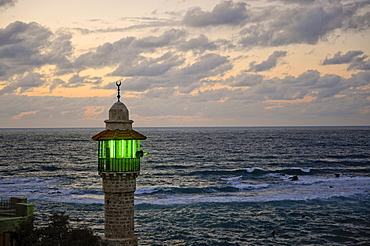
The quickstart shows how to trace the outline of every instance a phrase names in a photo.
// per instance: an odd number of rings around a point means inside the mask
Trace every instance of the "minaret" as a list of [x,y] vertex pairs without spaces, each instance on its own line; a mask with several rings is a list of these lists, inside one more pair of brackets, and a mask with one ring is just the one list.
[[117,102],[113,104],[109,111],[109,119],[105,120],[106,126],[105,130],[92,137],[93,140],[99,141],[98,160],[98,171],[102,181],[103,190],[105,195],[105,240],[109,242],[109,245],[126,246],[137,245],[137,238],[134,234],[134,192],[136,189],[136,179],[140,172],[140,158],[144,155],[140,148],[140,140],[145,140],[147,137],[131,129],[133,121],[129,119],[129,112],[126,106],[120,100],[120,87],[121,83],[119,80],[116,84],[118,88]]

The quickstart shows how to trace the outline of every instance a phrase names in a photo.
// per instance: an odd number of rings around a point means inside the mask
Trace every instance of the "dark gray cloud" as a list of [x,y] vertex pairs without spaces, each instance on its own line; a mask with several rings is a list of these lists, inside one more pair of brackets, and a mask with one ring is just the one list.
[[264,77],[264,76],[257,74],[253,74],[243,73],[233,77],[235,76],[232,76],[225,81],[226,83],[236,87],[254,86],[261,83],[263,81]]
[[335,30],[340,29],[346,30],[349,29],[359,29],[368,28],[368,20],[357,15],[360,9],[359,5],[355,3],[350,3],[345,5],[339,4],[335,4],[324,6],[315,5],[299,6],[282,10],[275,7],[271,7],[274,11],[265,10],[251,19],[251,23],[244,28],[240,33],[242,37],[240,40],[240,44],[245,47],[258,46],[279,46],[304,43],[307,44],[315,44],[324,39]]
[[50,93],[51,92],[55,89],[66,84],[66,82],[60,79],[54,79],[51,84],[49,88]]
[[10,84],[6,86],[2,89],[0,91],[0,95],[11,93],[12,93],[19,89],[21,93],[27,91],[29,91],[33,89],[41,86],[45,84],[46,82],[41,74],[37,73],[29,73],[22,77],[18,78],[10,83]]
[[7,71],[9,70],[9,66],[5,65],[7,64],[0,63],[0,78],[2,77],[6,77]]
[[364,60],[369,57],[368,56],[364,56],[362,57],[358,57],[354,58],[354,59],[349,65],[347,69],[348,71],[353,70],[370,70],[370,59]]
[[203,53],[208,50],[211,51],[217,50],[218,46],[215,42],[210,41],[203,33],[202,35],[198,36],[200,37],[190,39],[190,40],[182,42],[179,47],[179,50],[182,51],[187,51],[191,50],[196,51],[200,53]]
[[326,57],[324,61],[323,60],[322,65],[332,65],[345,64],[349,64],[347,69],[348,71],[353,70],[370,70],[370,60],[369,60],[367,55],[366,54],[365,56],[363,51],[348,51],[347,53],[343,54],[339,51],[331,58]]
[[[363,31],[369,28],[370,26],[370,12],[368,12],[362,15],[356,16],[354,16],[348,22],[346,28],[349,29],[354,29],[359,31]],[[370,4],[370,1],[369,2]]]
[[268,59],[258,64],[255,63],[257,62],[252,62],[249,64],[250,68],[246,71],[249,72],[260,72],[269,70],[275,67],[276,67],[279,58],[286,56],[287,52],[285,51],[274,51],[268,58]]
[[120,65],[116,70],[108,75],[115,76],[131,77],[136,76],[158,76],[163,74],[170,70],[171,68],[182,65],[184,61],[184,59],[169,52],[158,58],[146,58],[140,61],[140,63],[131,64],[131,66],[124,65]]
[[[216,54],[212,53],[201,56],[201,57],[194,63],[181,69],[176,72],[177,73],[184,76],[195,76],[199,75],[203,78],[205,77],[214,76],[229,70],[232,67],[229,67],[229,61],[227,56],[223,56]],[[225,65],[226,63],[228,68],[219,70],[220,66]]]
[[228,84],[234,87],[248,86],[250,88],[245,92],[248,93],[248,98],[252,97],[259,100],[291,100],[302,99],[306,96],[314,97],[318,100],[324,98],[331,98],[341,94],[350,95],[351,88],[369,85],[370,81],[369,78],[370,74],[365,72],[354,75],[351,79],[346,79],[340,76],[332,74],[321,75],[317,70],[309,70],[296,77],[294,76],[287,76],[284,78],[280,78],[266,79],[260,75],[241,74],[235,77],[232,77],[226,80]]
[[171,29],[166,31],[161,35],[157,37],[155,36],[150,36],[135,40],[133,44],[134,47],[150,49],[151,48],[157,48],[172,45],[177,44],[178,41],[183,39],[187,33],[183,30],[175,29]]
[[187,26],[194,27],[215,26],[224,25],[228,25],[235,26],[244,24],[250,15],[249,11],[246,8],[246,3],[240,2],[235,3],[231,1],[224,1],[214,7],[214,9],[210,12],[202,11],[199,7],[193,8],[187,11],[182,22]]
[[[125,79],[122,84],[123,90],[138,91],[143,91],[160,87],[178,87],[178,91],[182,93],[188,93],[202,86],[204,82],[203,79],[214,76],[222,75],[227,71],[233,68],[232,67],[231,63],[227,57],[211,53],[199,57],[194,63],[183,66],[181,59],[181,64],[178,64],[165,72],[167,73],[160,76],[134,76],[134,77]],[[103,89],[112,89],[108,86]],[[207,81],[207,84],[212,84],[212,82]]]
[[280,2],[286,4],[299,4],[306,5],[315,3],[318,0],[268,0],[271,2]]
[[113,66],[118,64],[131,67],[135,64],[138,64],[146,58],[140,55],[142,52],[155,52],[157,48],[167,47],[167,48],[177,44],[185,38],[186,32],[182,30],[175,29],[171,29],[158,36],[150,36],[139,39],[134,37],[125,37],[113,43],[106,43],[96,48],[96,51],[83,54],[76,58],[74,63],[75,67],[81,70],[87,68],[99,68],[107,66]]
[[75,74],[66,82],[58,78],[53,80],[50,84],[49,91],[51,92],[57,88],[75,88],[82,87],[88,85],[93,85],[93,88],[101,88],[98,86],[102,83],[102,79],[101,77],[81,76],[79,74]]
[[9,24],[6,28],[0,29],[0,63],[7,67],[6,71],[0,73],[1,79],[6,80],[16,74],[22,74],[26,72],[30,72],[44,65],[55,65],[61,71],[70,72],[72,68],[72,65],[67,57],[72,56],[73,48],[71,41],[70,41],[72,37],[70,33],[65,33],[61,32],[53,33],[48,29],[34,22],[28,23],[17,21],[16,22]]
[[[68,83],[62,84],[64,83],[59,83],[63,86],[61,87],[71,88],[75,88],[84,86],[88,84],[97,85],[101,84],[102,80],[102,78],[100,77],[80,76],[78,74],[74,74],[68,81]],[[61,81],[56,81],[57,83]]]
[[170,87],[166,88],[155,88],[145,93],[145,98],[159,98],[163,100],[173,98],[174,94],[175,96],[176,91],[174,88]]
[[14,6],[18,1],[19,0],[0,0],[0,8],[6,8]]
[[352,62],[354,59],[355,58],[363,54],[365,52],[361,51],[348,51],[346,54],[342,55],[342,52],[338,51],[332,58],[325,58],[325,59],[322,63],[322,65],[342,64],[346,64]]

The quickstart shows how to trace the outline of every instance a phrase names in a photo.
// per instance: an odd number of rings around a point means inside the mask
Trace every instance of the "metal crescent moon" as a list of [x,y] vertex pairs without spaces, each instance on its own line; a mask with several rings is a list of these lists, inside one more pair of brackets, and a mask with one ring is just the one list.
[[116,84],[117,86],[121,86],[121,81],[117,81]]

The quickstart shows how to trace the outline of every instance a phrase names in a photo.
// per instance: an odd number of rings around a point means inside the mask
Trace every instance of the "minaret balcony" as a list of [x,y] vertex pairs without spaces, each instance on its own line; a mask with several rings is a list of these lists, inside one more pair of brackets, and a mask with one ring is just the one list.
[[98,171],[101,172],[127,172],[140,171],[140,158],[99,158],[98,161]]

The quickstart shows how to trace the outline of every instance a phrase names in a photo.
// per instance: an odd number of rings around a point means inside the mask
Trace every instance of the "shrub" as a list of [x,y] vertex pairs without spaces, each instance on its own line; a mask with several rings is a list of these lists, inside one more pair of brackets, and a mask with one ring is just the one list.
[[89,228],[80,226],[81,227],[74,227],[70,225],[69,216],[64,213],[54,213],[49,218],[48,226],[37,228],[34,224],[34,218],[32,217],[20,223],[15,232],[13,232],[11,237],[17,246],[104,246],[109,245],[105,242]]

